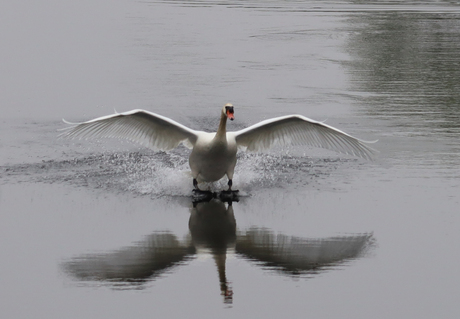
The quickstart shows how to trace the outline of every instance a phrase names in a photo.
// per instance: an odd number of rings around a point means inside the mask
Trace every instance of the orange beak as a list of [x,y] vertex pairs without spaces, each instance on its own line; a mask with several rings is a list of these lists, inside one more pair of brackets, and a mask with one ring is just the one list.
[[234,113],[229,111],[228,109],[226,113],[227,114],[227,118],[233,121],[234,119]]

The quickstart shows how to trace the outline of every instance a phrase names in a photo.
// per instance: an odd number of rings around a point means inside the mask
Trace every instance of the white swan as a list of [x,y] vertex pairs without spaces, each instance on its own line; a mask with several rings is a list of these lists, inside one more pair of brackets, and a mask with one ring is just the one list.
[[249,151],[262,151],[275,145],[304,144],[325,148],[371,160],[373,154],[378,152],[364,144],[373,142],[366,142],[353,137],[348,134],[321,122],[315,121],[300,115],[290,115],[269,119],[258,123],[245,129],[234,132],[227,132],[226,127],[227,119],[234,120],[234,106],[229,103],[224,106],[221,113],[220,123],[217,132],[211,133],[193,130],[166,117],[143,110],[134,110],[102,117],[81,123],[64,122],[73,126],[66,128],[60,136],[71,138],[102,137],[109,137],[122,138],[143,144],[153,149],[168,150],[176,147],[181,143],[192,149],[189,159],[189,164],[192,172],[194,188],[198,189],[198,182],[214,182],[227,175],[229,190],[231,190],[236,158],[237,148],[244,148]]

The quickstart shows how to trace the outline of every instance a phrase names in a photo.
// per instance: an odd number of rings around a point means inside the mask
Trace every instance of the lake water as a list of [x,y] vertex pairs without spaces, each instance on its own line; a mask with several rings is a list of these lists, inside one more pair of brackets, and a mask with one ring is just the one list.
[[[0,314],[2,318],[278,318],[457,318],[460,314],[460,6],[451,1],[392,2],[254,1],[106,1],[57,2],[46,0],[7,3],[0,9],[1,61],[0,128]],[[233,183],[241,193],[239,202],[191,203],[191,183],[185,147],[164,154],[123,142],[108,140],[68,140],[56,138],[63,119],[81,121],[121,111],[139,108],[162,114],[194,129],[215,130],[221,106],[228,102],[235,104],[235,120],[227,127],[234,131],[268,118],[294,113],[321,120],[365,140],[380,140],[373,146],[380,151],[375,161],[370,162],[315,148],[276,149],[266,154],[240,154]],[[225,187],[226,180],[211,187]]]

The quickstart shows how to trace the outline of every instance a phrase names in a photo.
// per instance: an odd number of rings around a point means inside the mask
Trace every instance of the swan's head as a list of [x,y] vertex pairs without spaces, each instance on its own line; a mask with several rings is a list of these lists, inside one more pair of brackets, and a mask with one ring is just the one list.
[[232,104],[231,103],[227,103],[223,108],[222,111],[225,116],[229,119],[233,121],[234,119],[234,108]]

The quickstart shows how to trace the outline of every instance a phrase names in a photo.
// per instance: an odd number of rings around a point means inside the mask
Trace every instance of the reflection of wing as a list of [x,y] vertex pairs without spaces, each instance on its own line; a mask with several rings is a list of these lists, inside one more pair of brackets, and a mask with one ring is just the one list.
[[274,268],[290,274],[309,273],[313,273],[320,270],[321,268],[335,266],[347,260],[359,257],[373,242],[371,234],[364,234],[352,236],[334,237],[319,239],[307,239],[282,235],[276,235],[270,231],[262,229],[251,229],[237,238],[236,252],[252,260],[260,262],[265,266]]
[[73,259],[63,264],[64,269],[69,273],[82,280],[93,280],[117,282],[126,282],[132,284],[141,283],[158,275],[163,271],[183,261],[194,252],[193,248],[188,248],[182,245],[173,234],[163,232],[161,233],[155,233],[149,236],[143,241],[134,246],[121,249],[110,253],[85,255]]

